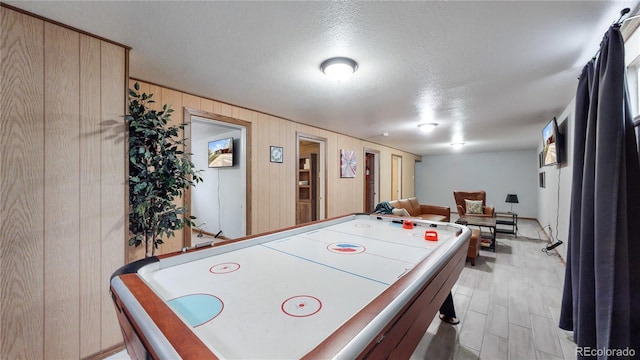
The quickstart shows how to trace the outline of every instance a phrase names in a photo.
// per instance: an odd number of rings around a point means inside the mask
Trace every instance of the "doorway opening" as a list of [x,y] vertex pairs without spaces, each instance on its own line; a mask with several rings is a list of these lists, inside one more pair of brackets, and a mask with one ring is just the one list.
[[391,196],[391,200],[396,200],[402,198],[402,156],[396,155],[392,155],[392,183]]
[[326,144],[326,139],[304,134],[297,133],[297,164],[296,201],[296,224],[300,224],[312,221],[324,219],[326,216],[326,203],[325,199],[326,179],[325,173],[326,165],[326,158],[325,154]]
[[[201,170],[200,175],[204,181],[185,191],[185,198],[188,203],[188,216],[195,216],[195,226],[184,230],[184,246],[189,247],[199,243],[246,236],[249,232],[251,215],[248,200],[250,196],[250,157],[248,145],[251,140],[251,124],[241,120],[197,110],[185,108],[184,119],[190,124],[185,127],[186,146],[185,151],[191,153],[191,160],[197,170]],[[210,149],[222,143],[227,144],[227,140],[232,143],[231,157],[215,156],[217,149]],[[227,146],[223,151],[230,151]]]
[[379,157],[380,155],[378,151],[365,149],[364,151],[365,167],[364,187],[365,191],[364,196],[365,201],[364,206],[364,211],[367,213],[374,213],[375,205],[379,203]]

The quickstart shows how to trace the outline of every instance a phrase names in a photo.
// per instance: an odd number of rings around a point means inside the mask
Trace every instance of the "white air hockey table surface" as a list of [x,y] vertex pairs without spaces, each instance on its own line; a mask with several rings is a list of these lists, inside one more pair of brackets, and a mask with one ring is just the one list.
[[[295,359],[314,354],[325,356],[327,350],[317,349],[320,344],[329,342],[329,349],[336,344],[330,338],[352,321],[360,315],[370,315],[357,331],[350,330],[344,345],[337,352],[329,351],[332,357],[352,358],[365,355],[384,333],[425,287],[462,248],[466,254],[469,230],[456,224],[434,223],[412,219],[413,229],[406,228],[395,218],[364,215],[350,215],[232,242],[201,250],[168,256],[140,267],[132,274],[166,306],[161,314],[145,309],[144,299],[138,299],[130,289],[137,286],[121,280],[127,274],[113,275],[112,289],[129,313],[129,321],[140,337],[147,352],[161,358],[189,357],[196,354],[188,349],[181,350],[158,325],[165,317],[178,318],[185,328],[202,343],[214,358],[243,359]],[[395,292],[385,304],[372,311],[366,308],[386,293]],[[437,234],[438,241],[425,240],[426,231]],[[410,274],[412,279],[399,282]],[[146,335],[142,328],[149,329]]]

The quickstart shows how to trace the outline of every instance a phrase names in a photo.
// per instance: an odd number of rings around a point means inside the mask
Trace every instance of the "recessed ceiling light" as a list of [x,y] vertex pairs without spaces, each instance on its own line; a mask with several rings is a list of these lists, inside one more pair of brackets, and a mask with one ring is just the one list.
[[464,142],[459,142],[455,143],[451,143],[451,145],[454,149],[458,149],[462,148],[465,144]]
[[342,82],[346,80],[356,71],[358,67],[357,63],[353,60],[349,58],[341,57],[336,57],[325,60],[321,63],[320,68],[329,78],[337,82]]
[[419,124],[418,126],[421,131],[425,133],[428,133],[434,130],[438,125],[437,123],[421,123],[423,124]]

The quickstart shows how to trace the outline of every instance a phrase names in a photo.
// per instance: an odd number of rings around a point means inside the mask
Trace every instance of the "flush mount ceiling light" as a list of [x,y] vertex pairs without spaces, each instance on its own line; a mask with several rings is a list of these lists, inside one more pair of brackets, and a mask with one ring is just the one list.
[[462,148],[465,144],[464,142],[458,142],[454,143],[451,143],[451,145],[454,149],[458,149]]
[[421,132],[428,133],[434,130],[438,125],[437,123],[421,123],[423,124],[419,124],[418,126]]
[[320,68],[325,75],[326,75],[331,79],[337,82],[342,82],[346,80],[356,71],[358,67],[357,63],[353,60],[349,58],[341,57],[336,57],[325,60],[321,63]]

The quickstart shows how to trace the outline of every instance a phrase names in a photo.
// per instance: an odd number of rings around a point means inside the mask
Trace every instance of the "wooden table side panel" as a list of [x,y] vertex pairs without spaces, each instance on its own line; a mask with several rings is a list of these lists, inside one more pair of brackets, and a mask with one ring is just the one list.
[[[436,296],[431,298],[428,296],[424,299],[420,299],[421,302],[416,301],[416,307],[418,311],[413,322],[412,326],[395,349],[388,358],[395,359],[405,359],[409,358],[420,342],[436,314],[456,282],[463,268],[466,261],[466,253],[462,252],[457,260],[451,263],[457,262],[452,276],[447,277],[445,282]],[[408,320],[412,320],[413,316],[407,316]],[[430,303],[426,304],[429,299]]]
[[384,339],[379,343],[373,343],[362,353],[371,358],[408,358],[417,346],[427,328],[457,280],[466,260],[466,248],[460,248],[449,262],[438,273],[435,278],[424,287],[398,314],[376,337],[379,340],[384,334]]
[[[120,298],[114,295],[114,305],[116,309],[116,313],[127,352],[131,360],[146,359],[147,351],[142,341],[138,335],[139,331],[135,330],[132,322],[128,317],[121,302]],[[151,357],[158,358],[155,354]]]
[[[161,299],[139,278],[137,274],[120,275],[120,278],[141,305],[173,347],[183,359],[218,359],[211,351],[187,326],[169,307],[165,302]],[[148,350],[150,350],[149,343],[136,325],[134,324],[138,337],[140,337]],[[123,309],[127,312],[128,320],[132,320],[131,314],[129,314],[125,305]]]
[[157,359],[159,358],[144,336],[141,336],[142,332],[135,321],[133,320],[128,308],[125,306],[120,297],[113,287],[110,288],[117,316],[123,338],[129,356],[133,360],[145,360],[148,358],[147,354],[152,358]]

